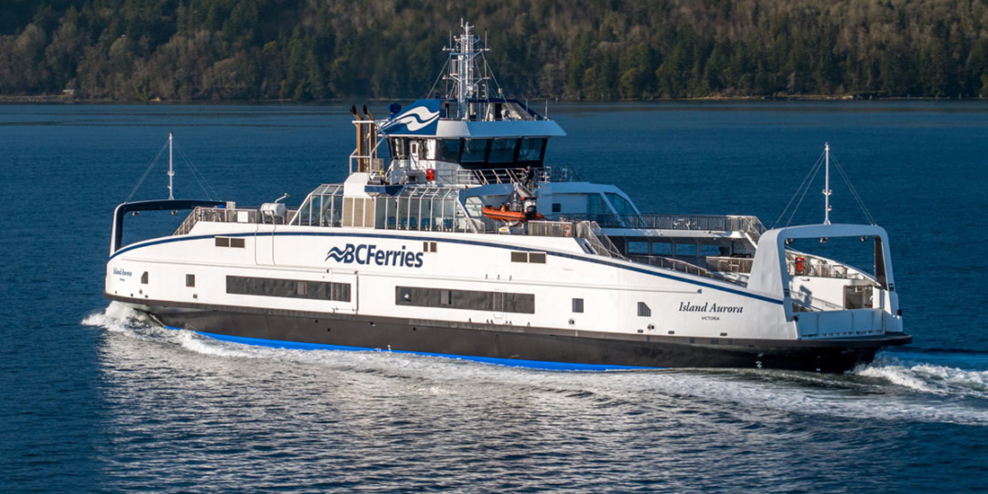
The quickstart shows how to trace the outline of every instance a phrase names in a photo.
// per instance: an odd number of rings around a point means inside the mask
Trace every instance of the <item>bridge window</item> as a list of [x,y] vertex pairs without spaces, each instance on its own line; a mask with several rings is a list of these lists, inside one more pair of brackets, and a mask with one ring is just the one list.
[[482,162],[486,161],[487,155],[487,149],[490,142],[489,140],[479,139],[466,139],[464,142],[464,148],[461,160],[463,162]]
[[440,140],[438,144],[438,160],[450,162],[459,162],[462,145],[462,141],[459,139],[446,139],[444,140]]
[[393,138],[389,140],[390,148],[390,152],[393,159],[407,159],[408,155],[407,146],[407,139],[401,138]]
[[491,163],[511,163],[514,159],[515,150],[517,143],[517,139],[494,139],[491,144],[491,149],[488,161]]
[[521,140],[519,148],[518,161],[522,162],[541,161],[546,141],[546,138],[525,138]]
[[614,193],[606,193],[607,198],[610,202],[617,214],[623,216],[631,216],[636,215],[634,208],[629,201],[618,194]]

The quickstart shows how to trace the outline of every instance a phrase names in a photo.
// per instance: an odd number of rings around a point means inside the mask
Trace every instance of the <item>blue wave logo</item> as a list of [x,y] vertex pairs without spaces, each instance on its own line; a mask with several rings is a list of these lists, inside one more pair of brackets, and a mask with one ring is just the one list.
[[395,133],[434,134],[436,130],[440,115],[439,100],[418,100],[409,108],[381,126],[380,131],[384,134]]
[[328,262],[331,258],[338,263],[345,264],[355,263],[361,265],[374,264],[378,266],[387,266],[420,268],[423,264],[423,252],[409,252],[404,244],[400,250],[381,250],[375,245],[362,244],[356,245],[347,243],[344,248],[332,247],[328,252],[324,262]]
[[353,244],[348,244],[344,250],[337,247],[334,247],[330,249],[324,262],[333,259],[338,262],[348,263],[352,262],[354,253],[354,248]]

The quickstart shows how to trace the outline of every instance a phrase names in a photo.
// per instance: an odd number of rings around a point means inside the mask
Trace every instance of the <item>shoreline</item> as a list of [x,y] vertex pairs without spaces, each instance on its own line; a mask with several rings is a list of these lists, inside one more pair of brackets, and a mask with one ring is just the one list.
[[[123,105],[214,105],[237,104],[317,105],[349,104],[353,101],[364,101],[370,103],[388,103],[396,101],[414,101],[410,98],[401,98],[331,99],[303,101],[284,99],[270,99],[258,100],[238,99],[216,100],[166,100],[156,99],[143,102],[131,100],[95,99],[83,99],[70,95],[0,95],[0,105],[39,104]],[[987,97],[967,98],[904,97],[883,97],[872,95],[768,95],[764,96],[708,96],[692,98],[664,99],[604,99],[600,100],[549,98],[552,103],[666,103],[699,102],[763,102],[770,101],[793,102],[898,101],[934,101],[969,102],[988,101]],[[533,105],[547,98],[528,98]]]

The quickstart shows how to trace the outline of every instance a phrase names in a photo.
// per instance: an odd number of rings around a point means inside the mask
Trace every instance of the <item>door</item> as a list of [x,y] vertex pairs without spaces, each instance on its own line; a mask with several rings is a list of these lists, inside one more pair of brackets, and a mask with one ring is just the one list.
[[503,319],[504,315],[505,305],[505,289],[496,289],[493,293],[493,303],[494,315],[495,319]]

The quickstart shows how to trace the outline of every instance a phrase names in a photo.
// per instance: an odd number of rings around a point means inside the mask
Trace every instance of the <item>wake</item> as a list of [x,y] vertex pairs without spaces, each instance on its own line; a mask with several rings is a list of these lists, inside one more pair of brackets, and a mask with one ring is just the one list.
[[300,350],[253,346],[220,341],[190,331],[165,328],[143,313],[113,302],[102,313],[94,313],[83,320],[81,324],[103,328],[115,335],[161,343],[187,351],[222,359],[258,359],[290,373],[299,366],[315,366],[350,375],[355,373],[372,376],[383,386],[406,386],[410,378],[425,388],[438,386],[469,394],[485,386],[522,388],[535,391],[578,396],[588,393],[626,403],[648,403],[658,395],[687,401],[691,404],[729,405],[746,409],[854,419],[893,420],[948,423],[988,426],[988,371],[982,362],[961,354],[940,356],[937,363],[925,361],[926,353],[886,352],[873,363],[845,375],[837,375],[784,371],[714,369],[690,369],[608,372],[563,372],[526,369],[443,358],[374,351]]

